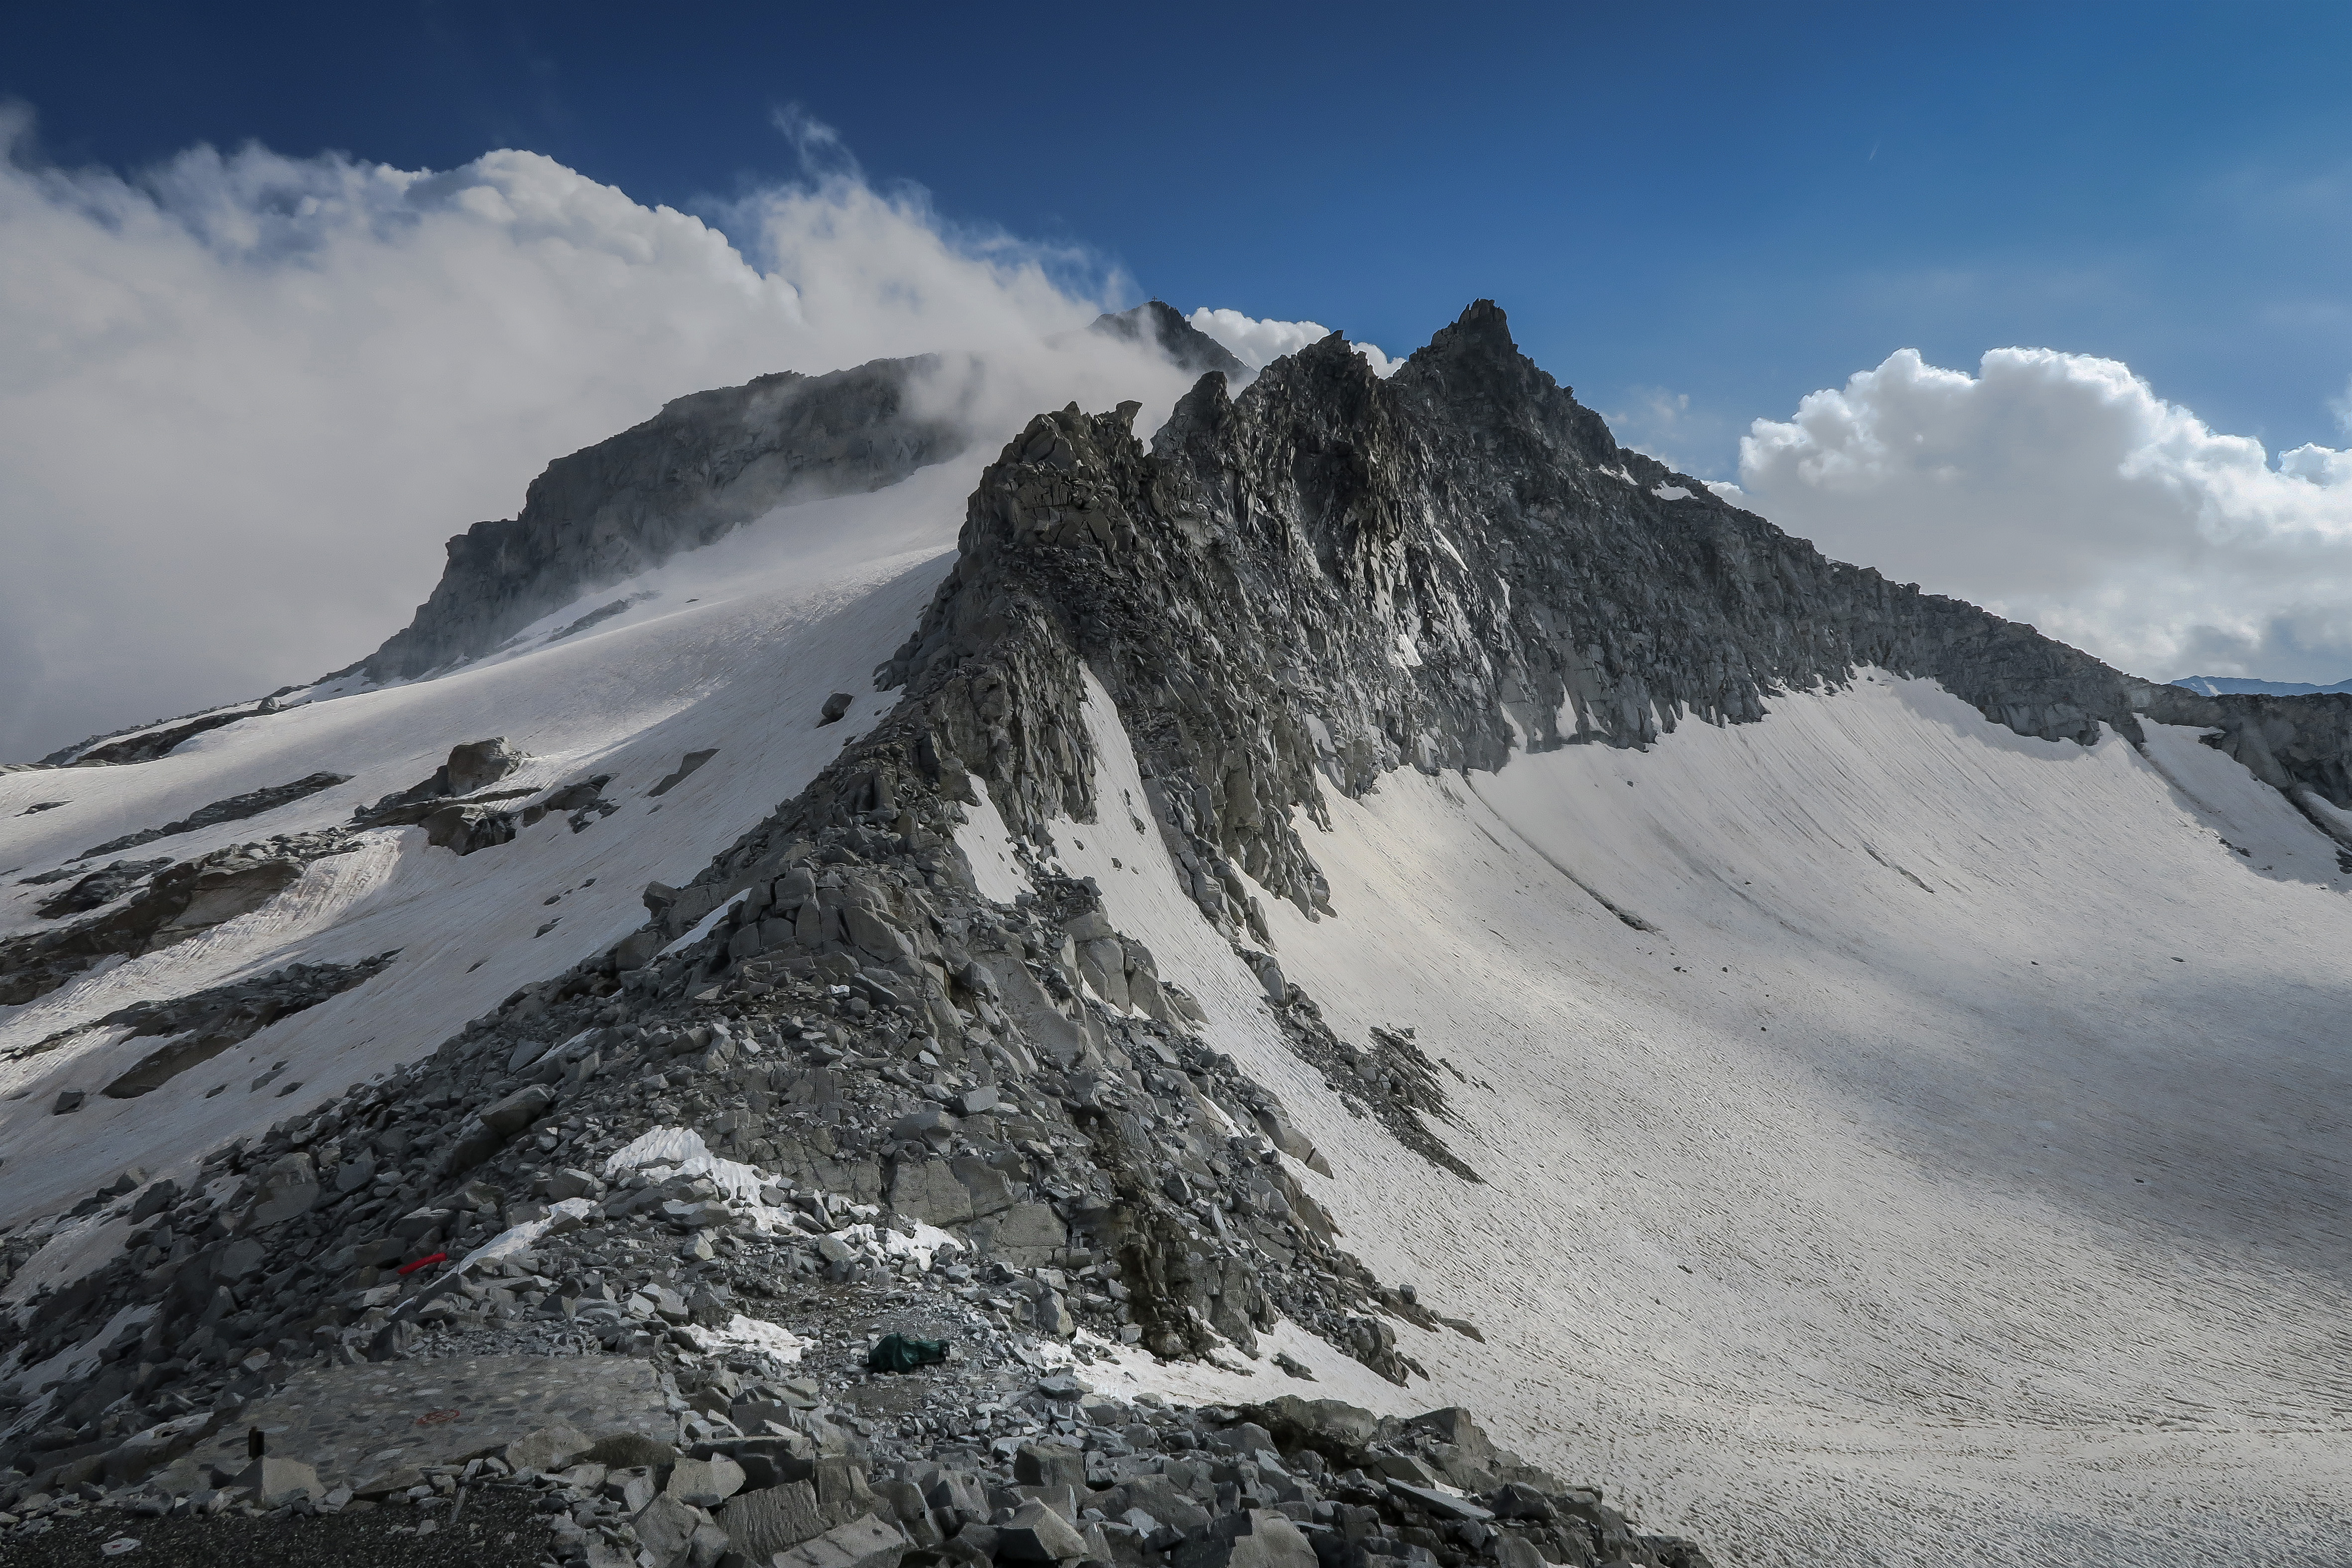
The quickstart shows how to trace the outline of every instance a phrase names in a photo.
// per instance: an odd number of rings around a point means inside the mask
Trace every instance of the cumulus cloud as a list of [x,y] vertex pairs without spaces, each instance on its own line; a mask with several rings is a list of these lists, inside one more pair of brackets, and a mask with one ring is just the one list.
[[2309,444],[2271,457],[2258,440],[2217,432],[2115,361],[2046,350],[2002,349],[1985,354],[1975,375],[1933,366],[1907,349],[1835,388],[1810,393],[1789,422],[1757,420],[1740,444],[1739,482],[1717,488],[1833,555],[1979,602],[2142,675],[2240,674],[2326,682],[2352,674],[2352,453]]
[[1079,329],[1128,287],[1084,254],[947,225],[917,190],[877,190],[820,126],[789,127],[811,164],[803,180],[744,196],[705,219],[634,200],[541,155],[503,150],[451,171],[415,172],[337,156],[291,160],[254,146],[226,155],[204,146],[136,175],[44,166],[31,151],[27,116],[0,118],[0,758],[23,758],[102,729],[252,695],[351,662],[404,622],[439,573],[442,540],[479,518],[511,516],[544,463],[647,418],[668,398],[782,369],[822,371],[880,357],[946,350],[956,373],[943,390],[984,434],[1074,396],[1091,405],[1180,394],[1182,377],[1138,365],[1136,352]]
[[[1232,308],[1197,308],[1189,319],[1192,326],[1223,345],[1253,372],[1280,357],[1290,354],[1329,335],[1331,329],[1315,322],[1254,319]],[[1375,345],[1351,341],[1350,346],[1365,360],[1376,374],[1384,378],[1392,374],[1404,361],[1391,359]]]

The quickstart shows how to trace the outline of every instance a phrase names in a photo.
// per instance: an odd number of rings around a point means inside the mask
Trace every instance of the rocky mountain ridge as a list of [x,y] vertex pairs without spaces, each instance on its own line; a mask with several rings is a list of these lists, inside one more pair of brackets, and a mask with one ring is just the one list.
[[[1344,660],[1323,652],[1316,690],[1337,691],[1329,668],[1369,657],[1370,668],[1422,657],[1410,623],[1425,623],[1442,648],[1497,637],[1494,653],[1452,654],[1408,685],[1460,687],[1460,700],[1349,714],[1348,759],[1317,758],[1335,782],[1352,789],[1403,757],[1425,767],[1495,767],[1514,744],[1538,750],[1573,741],[1644,746],[1687,716],[1720,723],[1760,716],[1763,692],[1843,680],[1858,663],[1934,677],[2019,733],[2089,741],[2103,722],[2137,739],[2137,715],[2220,731],[2210,742],[2284,792],[2331,838],[2346,831],[2300,794],[2352,810],[2352,706],[2337,692],[2210,691],[2137,680],[2021,624],[1829,559],[1643,454],[1617,446],[1602,421],[1517,351],[1500,310],[1480,301],[1385,383],[1334,340],[1270,365],[1267,393],[1239,413],[1200,387],[1154,443],[1162,461],[1182,455],[1191,528],[1299,530],[1287,550],[1314,553],[1316,571],[1266,559],[1259,589],[1367,587],[1400,642],[1351,640]],[[953,421],[909,412],[908,387],[936,362],[915,358],[807,378],[790,371],[675,401],[648,423],[549,465],[515,520],[481,523],[451,540],[445,576],[410,625],[345,672],[373,681],[411,678],[488,652],[548,612],[717,538],[783,500],[882,486],[962,450],[968,437]],[[1158,301],[1097,320],[1091,330],[1125,341],[1152,340],[1173,364],[1235,380],[1239,361]],[[146,760],[217,726],[272,710],[278,693],[254,710],[226,710],[59,751],[51,767]],[[1297,768],[1265,796],[1307,805]],[[940,645],[928,623],[899,661]],[[1406,528],[1411,508],[1452,527]],[[1153,598],[1148,587],[1125,595],[1130,613]],[[586,612],[573,631],[625,604]]]
[[1213,919],[1248,923],[1234,866],[1309,911],[1325,907],[1320,878],[1288,815],[1320,810],[1316,775],[1354,796],[1393,768],[1496,769],[1512,753],[1582,742],[1645,747],[1683,722],[1752,722],[1774,691],[1846,683],[1860,664],[1930,677],[2018,733],[2090,744],[2104,724],[2137,741],[2140,716],[2219,730],[2210,742],[2290,795],[2331,838],[2345,834],[2301,794],[2352,807],[2352,699],[2203,696],[2129,677],[2026,626],[1836,561],[1612,438],[1602,422],[1515,350],[1500,310],[1481,301],[1383,382],[1336,337],[1270,366],[1237,401],[1206,376],[1144,451],[1120,413],[1043,415],[981,478],[956,564],[922,626],[879,675],[929,716],[930,746],[986,779],[1007,817],[1024,826],[1094,813],[1074,709],[1080,665],[1100,676],[1151,766],[1146,783]]

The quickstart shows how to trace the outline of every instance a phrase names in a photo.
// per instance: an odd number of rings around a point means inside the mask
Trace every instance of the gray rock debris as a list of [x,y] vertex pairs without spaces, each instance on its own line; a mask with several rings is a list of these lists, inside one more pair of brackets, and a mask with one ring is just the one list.
[[571,831],[577,833],[599,820],[617,813],[619,805],[604,798],[602,791],[614,777],[609,774],[600,774],[560,787],[521,809],[520,825],[528,827],[551,813],[567,813]]
[[[83,914],[120,898],[147,880],[152,873],[172,863],[172,857],[167,856],[145,861],[118,861],[81,877],[69,888],[50,897],[37,908],[42,919],[57,919],[69,915]],[[52,882],[71,874],[71,866],[39,877],[22,879],[28,883]]]
[[[1179,1568],[1377,1568],[1623,1564],[1656,1568],[1706,1568],[1706,1555],[1690,1541],[1641,1532],[1596,1490],[1571,1487],[1496,1446],[1458,1408],[1400,1421],[1333,1402],[1281,1398],[1238,1409],[1171,1407],[1149,1396],[1134,1405],[1002,1375],[945,1377],[925,1385],[842,1387],[838,1404],[794,1395],[760,1437],[730,1429],[690,1437],[716,1421],[685,1401],[677,1447],[624,1427],[593,1441],[568,1426],[527,1433],[458,1462],[427,1435],[397,1434],[405,1461],[356,1481],[273,1455],[240,1468],[160,1427],[141,1446],[144,1469],[106,1472],[122,1484],[99,1505],[147,1515],[274,1510],[290,1515],[378,1507],[429,1521],[471,1488],[507,1488],[535,1499],[568,1562],[595,1565],[742,1562],[784,1568],[892,1568],[910,1559],[969,1565],[1172,1564]],[[1030,1458],[1039,1446],[990,1434],[1046,1421],[1067,1432],[1055,1479],[1042,1480]],[[917,1396],[945,1437],[909,1440],[903,1424],[864,1415],[904,1394]],[[68,1505],[47,1490],[16,1499],[19,1532],[35,1532]]]
[[[538,821],[549,807],[527,808],[519,823],[517,814],[501,804],[536,792],[530,788],[492,789],[523,765],[529,757],[502,737],[453,747],[446,762],[427,779],[354,810],[353,825],[358,828],[422,825],[429,843],[463,855],[513,841],[520,826]],[[598,779],[579,803],[582,809],[604,804],[594,798],[606,776]],[[556,793],[567,799],[577,793],[579,786],[569,786]]]
[[[1450,1150],[1430,1124],[1453,1120],[1437,1067],[1415,1043],[1411,1028],[1393,1030],[1372,1029],[1367,1045],[1360,1048],[1339,1039],[1324,1021],[1318,1003],[1297,988],[1289,988],[1273,1010],[1293,1051],[1322,1071],[1327,1085],[1351,1114],[1376,1118],[1399,1142],[1427,1161],[1471,1182],[1484,1179]],[[1282,1147],[1285,1128],[1267,1125],[1267,1135]],[[1272,1112],[1260,1112],[1261,1124],[1279,1119]]]
[[54,1034],[11,1054],[22,1058],[48,1052],[84,1034],[128,1029],[127,1040],[157,1036],[163,1043],[109,1082],[101,1092],[108,1098],[133,1098],[154,1091],[180,1074],[215,1057],[274,1022],[307,1009],[364,982],[390,965],[396,950],[350,965],[296,963],[259,977],[203,989],[180,998],[136,1003],[109,1013],[91,1023]]
[[[572,1354],[683,1354],[688,1331],[719,1323],[785,1289],[861,1291],[892,1281],[938,1300],[978,1332],[1070,1339],[1081,1326],[1170,1355],[1255,1352],[1257,1333],[1285,1313],[1400,1381],[1414,1375],[1381,1320],[1411,1312],[1334,1244],[1332,1227],[1268,1141],[1223,1129],[1282,1114],[1271,1097],[1201,1044],[1185,1015],[1114,1009],[1078,958],[1084,945],[1098,977],[1147,971],[1084,884],[1043,875],[1034,902],[1010,909],[979,901],[944,837],[958,809],[915,768],[882,782],[898,834],[872,831],[877,769],[907,765],[887,738],[867,743],[762,831],[782,838],[726,922],[688,949],[630,970],[609,955],[522,992],[430,1058],[209,1160],[189,1195],[148,1207],[118,1261],[35,1301],[0,1348],[46,1357],[132,1302],[155,1313],[104,1365],[139,1382],[145,1412],[251,1396],[317,1359],[404,1358],[504,1333],[552,1336]],[[761,1231],[706,1177],[595,1175],[605,1154],[648,1125],[695,1126],[715,1151],[762,1172],[761,1201],[797,1217],[782,1230]],[[35,1477],[110,1451],[141,1427],[111,1433],[92,1417],[121,1397],[111,1374],[20,1417],[0,1455]],[[559,1198],[595,1204],[485,1278],[394,1270],[407,1260],[465,1253]],[[864,1226],[907,1224],[921,1212],[953,1226],[961,1250],[923,1271]],[[676,1275],[646,1277],[641,1261],[675,1259]]]
[[299,779],[215,801],[177,821],[110,840],[84,851],[73,858],[79,861],[139,846],[163,838],[188,833],[223,823],[248,819],[293,802],[347,780],[351,776],[321,771]]

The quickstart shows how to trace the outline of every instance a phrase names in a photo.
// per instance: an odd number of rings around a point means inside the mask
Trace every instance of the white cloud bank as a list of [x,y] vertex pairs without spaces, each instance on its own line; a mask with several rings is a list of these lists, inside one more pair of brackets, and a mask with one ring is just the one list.
[[422,173],[344,159],[195,149],[136,177],[40,166],[29,152],[26,116],[0,114],[0,759],[22,760],[97,731],[249,695],[350,663],[403,623],[439,574],[442,540],[480,518],[512,516],[544,464],[649,417],[667,399],[785,368],[819,372],[884,356],[966,350],[989,358],[945,391],[983,427],[1068,400],[1178,395],[1185,378],[1139,383],[1135,352],[1080,329],[1125,288],[1083,256],[950,227],[916,191],[877,193],[832,145],[803,183],[754,194],[725,209],[722,229],[667,207],[646,207],[539,154],[497,151],[455,171]]
[[[1197,308],[1188,319],[1193,327],[1225,346],[1253,373],[1276,359],[1297,351],[1329,335],[1332,329],[1314,322],[1253,319],[1231,308]],[[1404,361],[1389,358],[1377,345],[1353,341],[1349,345],[1366,360],[1375,374],[1384,378],[1394,373]]]
[[2326,682],[2352,674],[2352,453],[2308,444],[2269,458],[2260,442],[2215,431],[2115,361],[2043,350],[2003,349],[1985,354],[1976,376],[1932,366],[1908,349],[1833,389],[1807,395],[1790,422],[1756,421],[1740,444],[1739,484],[1717,488],[1832,555],[1979,602],[2142,675],[2243,674]]

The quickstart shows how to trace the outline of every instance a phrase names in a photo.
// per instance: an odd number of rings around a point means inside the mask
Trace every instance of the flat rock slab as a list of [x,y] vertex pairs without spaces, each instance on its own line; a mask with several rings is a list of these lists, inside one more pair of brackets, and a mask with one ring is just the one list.
[[566,1424],[592,1438],[624,1430],[674,1443],[677,1431],[656,1372],[649,1363],[621,1357],[488,1356],[314,1368],[299,1373],[277,1393],[257,1401],[195,1452],[200,1459],[242,1469],[249,1428],[261,1427],[271,1456],[299,1458],[314,1467],[324,1485],[358,1484],[386,1473],[488,1453],[545,1427]]

